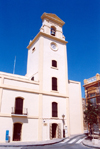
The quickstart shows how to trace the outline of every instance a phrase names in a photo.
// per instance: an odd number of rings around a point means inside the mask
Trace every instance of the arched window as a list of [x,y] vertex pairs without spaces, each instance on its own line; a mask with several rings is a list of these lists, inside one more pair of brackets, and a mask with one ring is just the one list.
[[52,60],[52,65],[53,67],[57,67],[57,61],[56,60]]
[[52,117],[58,117],[58,109],[57,111],[58,107],[58,104],[56,102],[52,102]]
[[57,78],[56,77],[52,77],[52,90],[58,91],[57,90]]
[[20,141],[21,140],[21,136],[22,124],[20,123],[14,123],[13,128],[13,141]]
[[51,35],[55,36],[56,32],[56,28],[53,26],[51,26]]
[[15,104],[15,114],[23,114],[23,99],[19,97],[17,99],[16,97]]

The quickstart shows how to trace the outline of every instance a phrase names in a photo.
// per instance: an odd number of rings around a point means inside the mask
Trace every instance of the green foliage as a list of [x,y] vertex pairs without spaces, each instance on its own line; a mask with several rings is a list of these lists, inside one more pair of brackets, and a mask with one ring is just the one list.
[[86,107],[86,110],[84,112],[84,119],[87,124],[91,126],[94,124],[97,124],[97,117],[99,113],[99,111],[98,107],[93,105],[89,100]]

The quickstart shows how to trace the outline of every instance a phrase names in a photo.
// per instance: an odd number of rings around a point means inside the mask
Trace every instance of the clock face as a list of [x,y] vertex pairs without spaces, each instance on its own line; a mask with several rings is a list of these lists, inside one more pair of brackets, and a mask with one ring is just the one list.
[[57,45],[55,43],[51,43],[51,49],[56,51],[57,49]]

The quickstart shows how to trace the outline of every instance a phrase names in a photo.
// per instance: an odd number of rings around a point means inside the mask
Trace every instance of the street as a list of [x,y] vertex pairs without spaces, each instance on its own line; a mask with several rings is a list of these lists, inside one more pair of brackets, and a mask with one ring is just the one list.
[[21,147],[0,147],[0,149],[89,149],[89,147],[87,147],[82,144],[82,140],[84,139],[84,136],[75,136],[75,137],[68,139],[70,138],[65,139],[64,141],[56,144],[51,145],[39,146],[35,146]]

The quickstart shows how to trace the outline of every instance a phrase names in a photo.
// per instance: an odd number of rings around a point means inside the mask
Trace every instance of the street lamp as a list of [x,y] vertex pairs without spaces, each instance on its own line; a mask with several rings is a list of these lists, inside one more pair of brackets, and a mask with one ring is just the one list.
[[65,115],[64,114],[62,115],[63,121],[63,139],[65,137],[65,133],[64,126],[64,119]]

